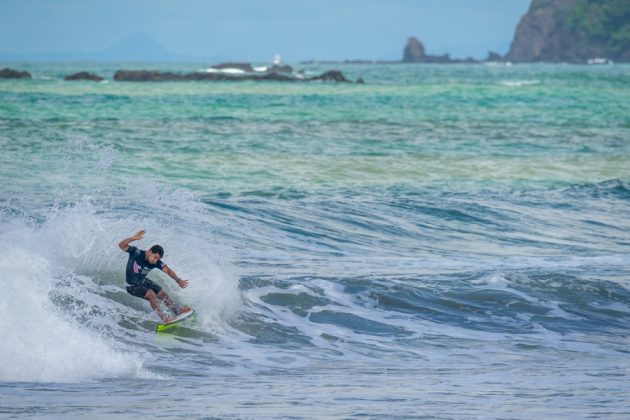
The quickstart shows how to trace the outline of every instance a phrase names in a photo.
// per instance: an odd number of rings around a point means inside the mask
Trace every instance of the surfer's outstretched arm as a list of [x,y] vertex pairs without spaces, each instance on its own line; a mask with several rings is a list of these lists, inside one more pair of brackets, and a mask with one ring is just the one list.
[[180,279],[182,278],[178,277],[176,273],[167,266],[163,266],[162,271],[171,277],[180,287],[181,288],[186,288],[188,285],[188,280]]
[[119,245],[120,249],[126,252],[131,242],[142,239],[145,233],[145,230],[140,230],[133,236],[125,239],[119,243]]

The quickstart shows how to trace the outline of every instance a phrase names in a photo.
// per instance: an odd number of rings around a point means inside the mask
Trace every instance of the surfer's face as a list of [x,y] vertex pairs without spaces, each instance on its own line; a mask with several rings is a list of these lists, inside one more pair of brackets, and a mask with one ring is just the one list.
[[151,264],[155,264],[160,258],[160,254],[158,253],[154,253],[150,250],[147,250],[145,254],[145,259]]

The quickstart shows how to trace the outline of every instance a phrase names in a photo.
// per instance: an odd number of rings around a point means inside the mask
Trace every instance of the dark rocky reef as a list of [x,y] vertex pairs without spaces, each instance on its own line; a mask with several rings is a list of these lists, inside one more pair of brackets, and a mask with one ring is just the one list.
[[95,74],[83,71],[84,72],[80,72],[70,75],[64,77],[64,80],[69,81],[87,80],[96,81],[101,81],[105,80],[104,78]]
[[132,81],[136,82],[147,81],[244,81],[319,81],[350,82],[340,71],[336,70],[329,71],[317,76],[310,78],[299,77],[292,75],[275,72],[270,72],[262,74],[251,73],[241,74],[212,73],[200,72],[188,73],[182,74],[167,72],[144,70],[118,70],[114,76],[114,80],[119,81]]
[[318,76],[313,77],[307,80],[313,80],[328,81],[348,83],[352,81],[345,78],[341,71],[337,70],[332,70],[324,73]]
[[0,70],[0,78],[17,78],[19,79],[24,78],[28,79],[32,78],[31,74],[25,71],[20,71],[8,68],[3,68],[5,69]]
[[268,72],[285,73],[291,73],[293,72],[293,68],[291,66],[287,65],[274,64],[274,65],[267,70]]
[[509,52],[505,58],[514,62],[563,62],[584,63],[593,58],[603,58],[626,62],[630,61],[630,0],[533,0],[526,15],[520,20]]

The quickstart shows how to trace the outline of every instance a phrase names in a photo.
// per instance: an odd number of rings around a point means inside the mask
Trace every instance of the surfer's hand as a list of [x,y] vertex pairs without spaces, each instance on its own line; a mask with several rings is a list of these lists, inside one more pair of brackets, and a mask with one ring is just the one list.
[[141,230],[139,231],[131,238],[135,241],[142,239],[145,233],[145,230]]
[[180,279],[177,282],[177,283],[180,287],[181,288],[186,288],[188,285],[188,280]]

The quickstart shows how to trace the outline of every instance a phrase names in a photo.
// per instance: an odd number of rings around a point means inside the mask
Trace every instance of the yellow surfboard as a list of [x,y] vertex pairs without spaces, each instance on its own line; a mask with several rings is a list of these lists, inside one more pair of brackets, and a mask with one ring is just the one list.
[[179,323],[188,318],[194,314],[194,310],[191,309],[191,310],[183,313],[175,317],[174,317],[172,321],[167,323],[159,323],[156,328],[156,332],[161,332],[166,330],[175,326]]

